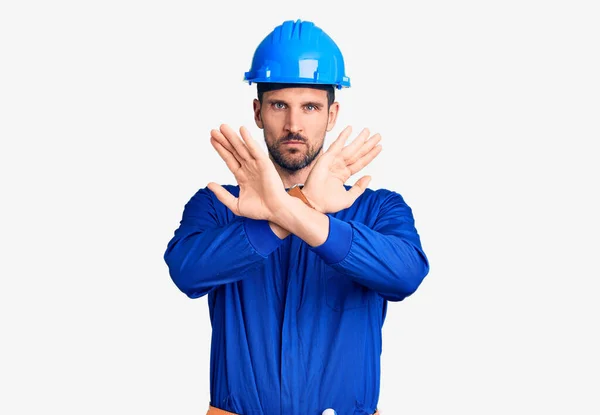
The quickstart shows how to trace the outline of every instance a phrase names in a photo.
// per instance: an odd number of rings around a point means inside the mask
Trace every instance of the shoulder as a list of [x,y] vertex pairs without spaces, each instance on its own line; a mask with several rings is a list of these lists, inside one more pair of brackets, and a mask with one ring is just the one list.
[[383,188],[379,189],[372,189],[368,188],[355,202],[351,209],[358,218],[363,217],[368,221],[374,225],[378,222],[390,219],[406,221],[407,220],[412,220],[413,210],[406,202],[402,194],[397,191]]
[[[192,197],[192,199],[197,198],[210,198],[215,200],[218,202],[217,198],[211,190],[206,185],[205,187],[199,188],[196,192]],[[222,184],[220,185],[235,196],[239,196],[239,185]]]
[[[222,204],[213,192],[206,186],[197,190],[193,196],[189,200],[186,204],[186,210],[190,211],[200,210],[204,211],[209,210],[221,211],[222,210],[228,210],[226,206]],[[224,184],[221,186],[235,196],[239,196],[239,186],[235,185]]]
[[[402,195],[397,191],[392,190],[383,188],[375,189],[367,188],[361,196],[357,199],[355,203],[359,204],[363,204],[376,205],[381,206],[388,203],[405,203]],[[347,190],[351,188],[351,186],[345,185]]]

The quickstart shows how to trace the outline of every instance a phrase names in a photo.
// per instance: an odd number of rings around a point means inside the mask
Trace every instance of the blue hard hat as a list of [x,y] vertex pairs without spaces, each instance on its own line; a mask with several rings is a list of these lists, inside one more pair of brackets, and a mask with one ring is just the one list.
[[244,80],[250,84],[255,83],[295,83],[332,85],[339,89],[343,87],[350,87],[350,80],[345,74],[345,66],[343,57],[339,48],[330,36],[312,22],[299,20],[294,21],[288,20],[278,26],[264,38],[257,48],[254,54],[250,71],[245,72]]

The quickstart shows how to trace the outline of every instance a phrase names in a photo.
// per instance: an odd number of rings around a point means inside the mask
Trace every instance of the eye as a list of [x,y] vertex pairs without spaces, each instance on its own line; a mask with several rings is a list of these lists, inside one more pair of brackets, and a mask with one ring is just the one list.
[[284,103],[282,102],[276,102],[272,104],[275,109],[284,109],[286,107]]
[[304,107],[309,111],[313,111],[317,109],[317,107],[316,106],[312,104],[309,104]]

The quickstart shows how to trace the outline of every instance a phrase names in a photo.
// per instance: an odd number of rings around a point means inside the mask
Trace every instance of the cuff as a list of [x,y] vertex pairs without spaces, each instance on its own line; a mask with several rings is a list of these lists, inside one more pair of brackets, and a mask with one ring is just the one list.
[[271,229],[267,220],[257,220],[248,218],[244,218],[244,228],[249,241],[253,248],[262,256],[267,256],[280,246],[283,240],[278,237]]
[[317,254],[328,264],[333,264],[342,261],[347,255],[351,248],[353,232],[352,226],[348,223],[328,215],[329,217],[329,234],[327,240],[321,245],[310,248]]

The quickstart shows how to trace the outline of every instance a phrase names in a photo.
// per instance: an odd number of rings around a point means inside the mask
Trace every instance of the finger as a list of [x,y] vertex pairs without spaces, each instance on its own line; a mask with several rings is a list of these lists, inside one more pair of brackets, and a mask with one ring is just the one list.
[[232,145],[227,139],[221,132],[222,131],[215,129],[211,129],[211,137],[219,143],[223,147],[232,154],[237,161],[241,164],[243,161],[242,157],[240,156]]
[[347,160],[357,153],[356,152],[360,150],[366,141],[369,136],[369,130],[365,127],[360,133],[353,141],[351,144],[343,148],[342,153],[344,160]]
[[231,210],[234,214],[239,216],[238,202],[238,198],[234,196],[222,186],[214,182],[210,182],[207,186],[223,204]]
[[224,136],[234,148],[238,154],[243,160],[247,160],[251,158],[251,157],[245,144],[234,130],[226,124],[222,124],[220,128],[221,132]]
[[213,137],[211,137],[211,143],[220,156],[225,162],[227,166],[232,173],[235,173],[241,166],[238,161],[231,152],[227,150],[224,146]]
[[327,151],[335,153],[341,150],[350,135],[352,131],[352,127],[350,126],[346,126],[348,127],[344,128],[338,137],[330,146]]
[[345,158],[347,166],[355,163],[359,159],[365,155],[381,141],[381,134],[377,133],[367,140],[363,144],[356,152],[347,158]]
[[371,150],[371,151],[351,165],[346,167],[349,168],[352,175],[363,169],[366,166],[378,155],[379,155],[382,150],[382,145],[378,145]]
[[243,139],[250,154],[253,158],[257,159],[261,158],[265,156],[264,152],[261,150],[257,143],[252,137],[250,133],[246,127],[242,126],[240,129],[240,133]]
[[358,197],[364,193],[368,186],[371,180],[371,176],[364,176],[355,183],[346,193],[347,202],[346,206],[349,207],[355,202]]

